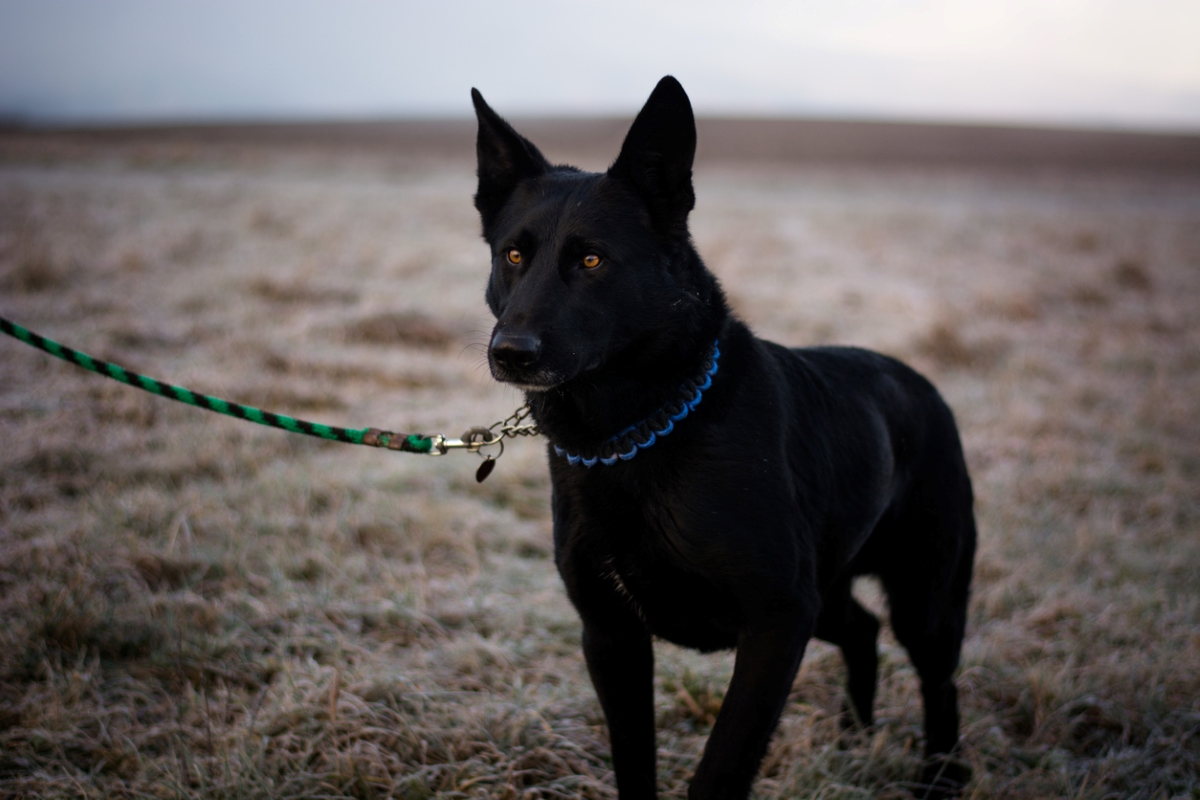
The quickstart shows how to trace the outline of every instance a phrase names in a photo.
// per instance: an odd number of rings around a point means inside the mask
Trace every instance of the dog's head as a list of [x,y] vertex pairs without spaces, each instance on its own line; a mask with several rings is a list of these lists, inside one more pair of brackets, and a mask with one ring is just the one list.
[[654,348],[657,332],[680,328],[710,293],[703,268],[690,245],[686,219],[694,204],[691,170],[697,140],[691,104],[677,80],[663,77],[634,121],[616,160],[606,173],[587,173],[568,166],[555,166],[488,106],[478,91],[471,91],[478,119],[478,189],[475,199],[493,261],[485,298],[497,320],[487,350],[493,377],[528,391],[545,391],[596,369],[630,348]]

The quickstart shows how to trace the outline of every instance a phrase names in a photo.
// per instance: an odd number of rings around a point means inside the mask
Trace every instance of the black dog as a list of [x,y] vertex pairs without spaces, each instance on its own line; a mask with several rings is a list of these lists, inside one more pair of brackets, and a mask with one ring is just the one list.
[[478,119],[478,208],[493,262],[485,297],[497,320],[487,355],[494,378],[522,388],[549,447],[556,563],[583,624],[583,652],[609,726],[618,791],[624,799],[656,796],[652,640],[657,637],[704,651],[737,648],[733,678],[688,793],[691,798],[744,798],[748,792],[793,684],[807,641],[814,635],[839,646],[847,663],[849,706],[859,723],[871,725],[877,666],[877,620],[850,595],[854,576],[877,574],[888,592],[892,625],[919,672],[925,708],[926,756],[920,793],[946,797],[961,788],[967,770],[948,758],[958,739],[957,696],[952,679],[960,654],[975,544],[972,489],[952,414],[930,383],[894,359],[859,349],[825,347],[793,350],[758,339],[729,310],[716,278],[705,268],[691,242],[686,220],[695,200],[690,176],[697,137],[690,102],[677,80],[665,77],[637,116],[612,167],[601,175],[552,164],[472,91]]

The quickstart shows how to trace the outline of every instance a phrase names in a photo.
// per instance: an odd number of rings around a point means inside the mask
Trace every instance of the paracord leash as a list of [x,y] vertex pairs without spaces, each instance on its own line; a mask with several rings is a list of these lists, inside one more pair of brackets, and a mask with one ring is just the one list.
[[501,449],[494,455],[480,453],[486,458],[477,471],[477,480],[483,481],[494,467],[495,461],[503,452],[503,439],[537,434],[537,425],[524,423],[531,412],[525,405],[506,419],[489,427],[472,427],[456,440],[442,435],[406,434],[373,428],[343,428],[303,420],[228,401],[148,377],[57,343],[0,316],[0,331],[38,349],[90,371],[165,398],[232,417],[283,430],[329,440],[429,455],[443,455],[454,448],[479,453],[480,448],[498,444]]

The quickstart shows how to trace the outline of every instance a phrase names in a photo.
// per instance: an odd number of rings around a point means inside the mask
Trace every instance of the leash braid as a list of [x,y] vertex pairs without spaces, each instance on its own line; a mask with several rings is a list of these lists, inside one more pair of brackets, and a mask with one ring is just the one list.
[[324,425],[236,403],[200,393],[146,376],[58,343],[0,316],[0,331],[38,349],[90,371],[165,398],[210,411],[274,428],[340,442],[386,448],[399,451],[430,454],[434,447],[434,439],[420,434],[405,434],[371,428],[355,429]]

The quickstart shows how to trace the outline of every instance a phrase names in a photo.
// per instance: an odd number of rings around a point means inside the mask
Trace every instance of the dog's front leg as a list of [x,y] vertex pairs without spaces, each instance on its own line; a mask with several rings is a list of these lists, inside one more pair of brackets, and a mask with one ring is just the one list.
[[656,797],[656,754],[653,697],[653,655],[651,637],[642,629],[608,630],[585,621],[583,628],[583,649],[589,672],[608,724],[616,782],[621,800]]
[[741,800],[747,796],[792,686],[806,645],[815,626],[814,615],[798,611],[746,629],[739,637],[732,680],[688,793],[690,800],[725,798]]

